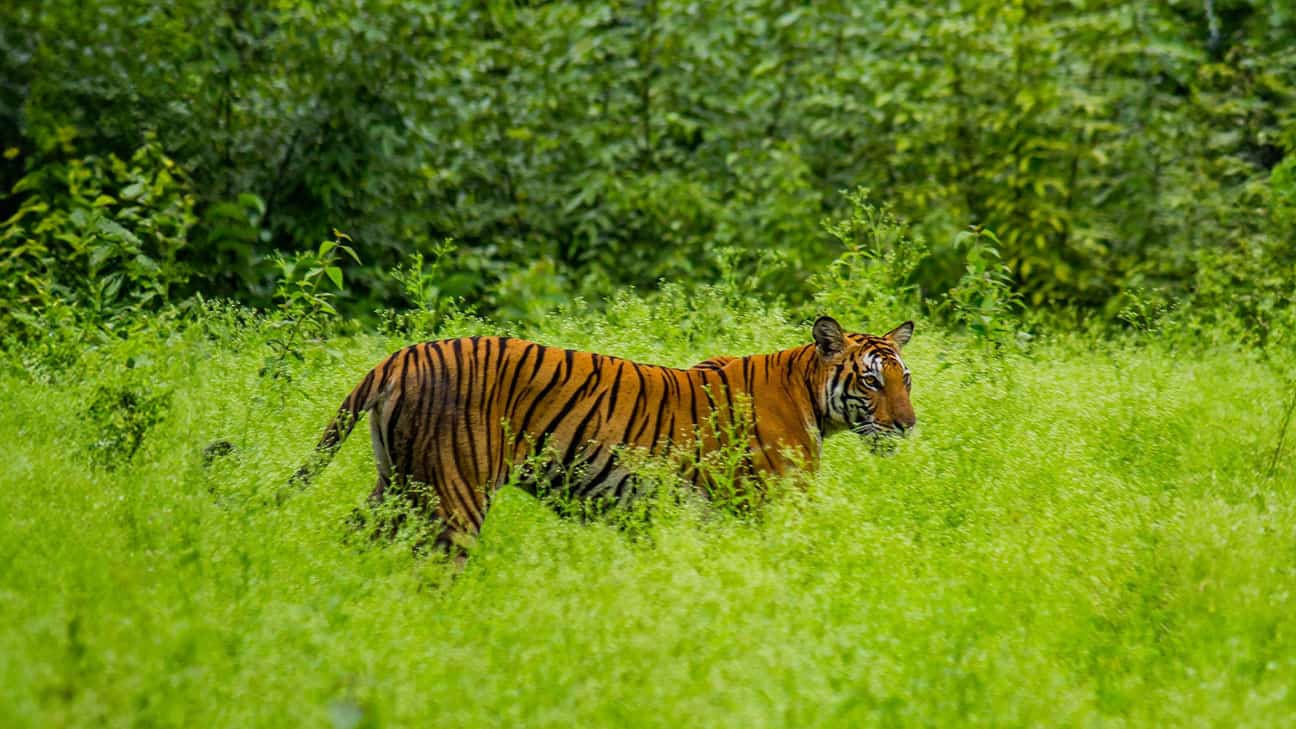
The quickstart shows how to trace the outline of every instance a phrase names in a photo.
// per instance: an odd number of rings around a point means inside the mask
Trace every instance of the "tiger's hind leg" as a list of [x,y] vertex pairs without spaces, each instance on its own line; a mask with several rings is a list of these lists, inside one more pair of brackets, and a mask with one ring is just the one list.
[[[460,569],[467,560],[468,552],[475,543],[478,527],[471,518],[465,518],[455,507],[455,497],[446,498],[430,485],[432,481],[442,481],[431,471],[438,463],[424,454],[420,457],[402,450],[419,441],[417,431],[402,438],[382,426],[383,417],[373,417],[370,421],[371,438],[377,477],[374,487],[368,498],[367,514],[371,516],[373,524],[372,538],[390,540],[402,535],[410,540],[414,551],[421,553],[429,550],[445,552]],[[394,463],[413,464],[412,474],[397,473]],[[461,496],[467,489],[453,489],[454,496]]]
[[492,475],[487,468],[487,487],[473,487],[461,478],[451,478],[438,483],[442,490],[438,495],[437,515],[441,528],[435,540],[437,546],[445,551],[461,569],[476,545],[483,525],[489,514],[494,497],[499,488],[508,481],[508,468],[498,469]]
[[392,513],[391,509],[384,508],[385,501],[392,488],[393,473],[391,456],[384,441],[379,415],[382,409],[378,407],[378,411],[372,415],[369,421],[372,447],[377,475],[375,484],[367,499],[367,506],[354,508],[348,522],[355,531],[368,533],[368,538],[373,540],[394,538],[404,520],[402,513]]
[[370,417],[370,424],[371,440],[375,463],[378,475],[376,484],[369,497],[370,505],[380,504],[391,484],[392,472],[392,458],[384,441],[380,417]]
[[461,570],[466,564],[470,550],[476,543],[475,536],[462,529],[447,525],[443,527],[434,541],[435,547],[445,553],[454,563],[456,567]]

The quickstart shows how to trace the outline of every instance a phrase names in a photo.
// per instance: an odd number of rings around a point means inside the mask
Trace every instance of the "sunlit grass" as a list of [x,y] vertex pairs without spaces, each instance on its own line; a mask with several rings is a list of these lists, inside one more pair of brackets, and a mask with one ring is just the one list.
[[[812,491],[780,498],[752,519],[691,503],[659,513],[641,539],[604,524],[562,519],[519,491],[502,492],[467,568],[456,578],[442,558],[416,556],[408,543],[368,543],[346,527],[375,478],[366,439],[360,431],[311,489],[273,507],[273,493],[307,452],[341,398],[396,340],[369,336],[331,342],[337,356],[314,350],[288,386],[257,377],[265,353],[253,336],[239,349],[189,330],[87,355],[73,377],[43,385],[13,373],[0,378],[0,437],[9,444],[0,472],[0,712],[11,725],[305,725],[750,726],[1184,724],[1282,726],[1296,721],[1296,495],[1292,455],[1266,476],[1282,413],[1283,379],[1257,357],[1243,352],[1187,352],[1152,343],[1105,343],[1060,336],[998,363],[960,339],[921,328],[907,351],[920,430],[886,458],[848,434],[829,441]],[[805,340],[802,329],[775,316],[704,310],[718,321],[713,331],[670,326],[669,315],[628,299],[601,318],[569,315],[532,334],[549,342],[683,366],[712,354],[770,350]],[[96,385],[124,378],[126,357],[137,357],[137,374],[174,393],[170,410],[133,461],[112,472],[89,468],[85,448],[96,436],[83,411]],[[204,466],[202,448],[226,438],[237,450]],[[453,326],[486,334],[493,325],[463,321]]]

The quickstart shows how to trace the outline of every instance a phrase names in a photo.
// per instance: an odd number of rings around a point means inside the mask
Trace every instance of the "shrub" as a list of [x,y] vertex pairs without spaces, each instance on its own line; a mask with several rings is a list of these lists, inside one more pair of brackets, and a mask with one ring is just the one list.
[[271,353],[266,358],[260,373],[274,381],[292,382],[291,361],[305,361],[304,351],[308,342],[321,340],[338,320],[338,312],[333,303],[335,294],[325,289],[326,281],[339,290],[343,287],[343,274],[340,262],[342,252],[359,264],[359,258],[350,244],[350,236],[335,230],[334,239],[321,242],[317,250],[299,252],[290,257],[278,256],[276,261],[281,273],[274,292],[278,307],[268,324],[270,335],[266,341]]
[[1020,295],[1013,288],[1010,270],[1000,259],[998,238],[989,230],[974,228],[955,237],[955,248],[964,250],[965,271],[957,285],[945,293],[942,305],[948,306],[948,321],[963,328],[992,351],[1001,351],[1014,342],[1019,326],[1016,315],[1021,307]]
[[846,249],[828,267],[826,272],[811,278],[816,291],[815,304],[824,312],[834,312],[834,316],[876,328],[879,322],[901,321],[912,317],[922,301],[922,293],[911,277],[928,256],[929,249],[925,241],[897,219],[889,207],[870,202],[868,190],[861,188],[844,194],[850,205],[843,218],[825,222],[823,227]]
[[154,309],[167,305],[175,287],[189,276],[177,259],[194,222],[193,199],[186,176],[164,152],[157,140],[151,138],[126,161],[113,155],[92,155],[44,165],[27,174],[13,189],[23,199],[16,213],[0,224],[0,244],[7,250],[0,258],[0,326],[15,328],[27,338],[41,335],[40,315],[55,305],[71,305],[91,324],[108,322],[138,308]]

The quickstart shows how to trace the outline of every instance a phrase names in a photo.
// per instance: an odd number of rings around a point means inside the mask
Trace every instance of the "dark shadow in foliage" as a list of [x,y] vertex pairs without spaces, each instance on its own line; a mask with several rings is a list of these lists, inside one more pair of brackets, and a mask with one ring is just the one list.
[[[652,546],[652,527],[665,511],[680,508],[690,492],[677,476],[673,464],[663,463],[667,469],[652,473],[651,466],[637,468],[629,464],[627,454],[643,450],[622,448],[612,457],[631,472],[624,485],[621,496],[609,495],[583,496],[577,492],[590,470],[589,463],[577,463],[564,466],[551,448],[529,458],[513,470],[509,483],[532,495],[561,518],[585,524],[601,524],[612,527],[629,538],[631,542]],[[645,453],[641,456],[647,465],[649,457]]]
[[446,531],[446,524],[437,514],[438,498],[433,487],[428,484],[397,479],[371,494],[364,505],[355,508],[345,522],[349,529],[343,541],[363,549],[395,543],[406,544],[417,557],[438,552],[456,557],[469,545],[447,544],[442,536]]
[[234,485],[237,483],[236,472],[242,465],[244,450],[229,440],[221,439],[208,443],[201,451],[201,468],[196,470],[191,476],[194,481],[203,483],[207,492],[215,505],[223,509],[255,510],[261,508],[263,504],[260,499],[248,493],[243,493]]
[[[528,492],[563,518],[612,526],[633,541],[651,546],[654,524],[676,517],[682,510],[698,506],[711,513],[746,519],[759,519],[779,480],[756,473],[748,446],[752,433],[749,405],[744,412],[740,404],[740,416],[731,420],[713,415],[700,430],[694,445],[670,447],[655,455],[642,448],[622,447],[613,450],[614,468],[629,473],[617,494],[585,494],[591,487],[584,481],[592,465],[578,456],[574,463],[563,464],[553,447],[544,448],[515,468],[509,483]],[[702,432],[721,433],[725,444],[703,453],[696,444],[702,442]]]
[[233,454],[236,450],[235,446],[229,440],[217,440],[204,447],[202,451],[202,459],[204,467],[209,467],[217,459]]
[[165,418],[171,406],[172,392],[159,390],[151,385],[98,386],[84,415],[95,426],[96,438],[88,447],[92,463],[109,471],[130,461],[141,447],[148,432]]

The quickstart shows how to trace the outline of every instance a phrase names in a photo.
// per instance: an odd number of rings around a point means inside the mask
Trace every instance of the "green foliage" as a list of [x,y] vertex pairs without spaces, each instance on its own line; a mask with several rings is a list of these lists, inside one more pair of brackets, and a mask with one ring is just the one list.
[[[393,270],[391,276],[398,283],[410,309],[403,312],[391,312],[387,314],[384,329],[411,338],[416,338],[436,329],[457,298],[453,292],[459,291],[458,296],[464,296],[473,284],[473,278],[464,274],[447,282],[447,258],[456,251],[452,240],[447,239],[432,251],[430,261],[425,261],[422,251],[413,253],[406,263]],[[455,285],[461,281],[463,288]]]
[[1218,339],[1234,338],[1263,345],[1271,344],[1288,348],[1296,346],[1296,306],[1293,301],[1292,285],[1296,278],[1296,248],[1289,243],[1282,244],[1243,238],[1226,250],[1202,250],[1194,256],[1196,272],[1193,278],[1193,293],[1186,306],[1180,309],[1180,323],[1190,334]]
[[1158,330],[1167,314],[1173,311],[1174,307],[1165,297],[1154,292],[1148,292],[1139,288],[1130,288],[1122,294],[1124,306],[1117,315],[1119,319],[1136,331],[1153,332]]
[[92,462],[102,467],[112,469],[129,462],[139,450],[146,435],[165,418],[171,402],[172,392],[141,383],[134,386],[100,386],[96,388],[85,414],[97,431],[97,438],[88,446]]
[[394,544],[406,546],[415,554],[436,558],[448,556],[444,548],[435,541],[445,525],[435,516],[438,500],[435,490],[428,484],[412,482],[394,482],[389,484],[383,500],[368,500],[353,510],[347,521],[353,533],[347,536],[348,541],[361,548],[387,548]]
[[56,305],[72,305],[90,321],[104,323],[138,308],[155,308],[169,303],[175,288],[187,279],[187,271],[178,259],[195,220],[189,182],[155,140],[149,140],[126,161],[113,155],[84,157],[38,167],[17,183],[13,192],[23,200],[15,213],[0,226],[0,326],[15,327],[33,337],[41,329],[40,314]]
[[274,289],[278,308],[276,314],[267,324],[272,336],[265,340],[271,353],[266,359],[260,371],[273,380],[292,381],[291,362],[305,362],[304,348],[309,342],[321,339],[338,320],[338,312],[332,303],[336,294],[327,290],[326,285],[330,282],[337,291],[343,289],[342,253],[358,264],[360,258],[349,244],[351,240],[347,234],[334,230],[332,240],[324,240],[315,251],[301,251],[288,258],[281,255],[275,259],[281,275]]
[[735,402],[730,403],[727,411],[713,413],[703,422],[702,431],[706,436],[717,438],[719,447],[708,453],[700,455],[696,452],[683,455],[688,466],[701,477],[708,500],[717,507],[738,514],[752,514],[768,501],[771,484],[776,478],[762,478],[755,473],[749,448],[754,439],[754,420],[750,400],[741,397]]
[[965,271],[957,285],[945,293],[945,303],[949,308],[949,319],[957,325],[965,328],[974,338],[993,350],[1001,350],[1012,343],[1018,332],[1017,314],[1020,307],[1020,295],[1012,288],[1010,269],[1000,261],[999,247],[1001,243],[991,230],[974,229],[959,234],[955,239],[955,247],[964,249]]
[[509,268],[495,284],[486,298],[503,319],[534,324],[541,322],[550,311],[569,300],[570,293],[569,284],[553,261],[546,259],[538,259],[527,265]]
[[321,242],[317,251],[300,251],[291,258],[277,256],[276,262],[281,274],[275,288],[275,297],[280,313],[289,321],[297,322],[319,331],[327,317],[336,316],[337,312],[332,303],[335,294],[323,289],[324,282],[331,282],[337,291],[343,288],[343,275],[338,254],[345,253],[359,264],[359,259],[353,248],[347,245],[351,240],[347,234],[334,230],[333,239]]
[[472,282],[464,273],[454,277],[446,277],[446,259],[456,251],[452,240],[447,239],[432,251],[431,260],[425,263],[423,253],[415,252],[405,265],[394,270],[392,276],[399,284],[409,303],[416,310],[432,315],[434,326],[443,307],[454,298],[465,294]]
[[844,252],[828,265],[824,273],[811,280],[819,293],[816,302],[821,311],[875,326],[877,322],[902,321],[910,317],[921,302],[921,292],[913,280],[914,273],[929,255],[928,244],[894,216],[890,208],[869,202],[868,190],[861,189],[845,194],[851,206],[844,218],[824,223],[824,228],[844,247]]
[[[998,233],[998,250],[1024,303],[1117,321],[1130,290],[1177,301],[1195,289],[1200,257],[1248,270],[1234,250],[1289,252],[1293,208],[1290,177],[1296,61],[1288,51],[1296,20],[1277,3],[1248,0],[1201,4],[987,2],[862,4],[832,0],[806,5],[777,0],[482,4],[429,0],[354,3],[349,0],[249,4],[182,1],[158,10],[119,0],[23,0],[0,9],[0,131],[7,131],[0,181],[7,188],[26,173],[67,164],[69,146],[125,159],[153,139],[191,182],[180,259],[193,276],[179,293],[234,297],[256,307],[274,304],[275,251],[311,247],[335,226],[351,232],[363,263],[350,272],[352,316],[412,305],[387,272],[419,253],[432,262],[439,240],[457,241],[444,292],[471,309],[532,323],[575,294],[595,302],[619,288],[719,281],[725,256],[748,261],[775,250],[787,265],[768,268],[762,294],[803,302],[816,291],[809,281],[843,249],[818,223],[854,214],[839,189],[870,188],[933,249],[904,282],[927,292],[945,292],[959,282],[965,266],[954,237],[971,225]],[[58,208],[57,188],[41,188],[0,199],[0,218],[42,201]]]
[[[921,428],[883,458],[850,434],[830,439],[808,493],[774,491],[754,520],[658,489],[650,516],[627,524],[562,519],[515,488],[502,489],[464,571],[421,549],[428,525],[393,503],[394,538],[355,528],[375,476],[366,438],[351,439],[312,488],[278,505],[259,496],[293,472],[357,376],[390,350],[385,337],[333,336],[340,359],[307,357],[294,374],[301,391],[290,404],[257,396],[266,339],[281,336],[242,309],[208,304],[182,321],[146,315],[130,340],[109,339],[53,383],[0,371],[0,436],[11,448],[0,469],[0,703],[10,726],[184,725],[198,715],[234,726],[280,726],[286,716],[307,724],[625,726],[1235,725],[1285,726],[1296,716],[1290,685],[1296,666],[1296,576],[1287,557],[1296,549],[1292,436],[1276,451],[1291,403],[1292,351],[1196,343],[1189,357],[1171,332],[1100,337],[1044,333],[1029,357],[1003,358],[1010,396],[994,381],[968,376],[976,339],[925,326],[905,349]],[[713,354],[766,351],[810,340],[805,324],[751,304],[723,315],[719,295],[678,292],[680,301],[622,295],[603,313],[577,308],[528,330],[541,341],[686,365]],[[99,388],[127,388],[146,399],[171,392],[164,419],[147,430],[135,458],[97,470],[78,457],[105,435],[85,410]],[[433,334],[498,332],[503,324],[453,320]],[[203,448],[232,432],[245,434],[228,454],[204,463]],[[695,309],[728,329],[689,330]]]
[[[1276,222],[1289,229],[1296,225],[1296,155],[1286,159],[1274,168],[1270,180],[1272,198],[1274,209],[1273,214]],[[1291,147],[1296,149],[1296,139],[1292,140]],[[1296,124],[1293,124],[1293,133],[1296,137]]]
[[[955,329],[966,331],[992,355],[1022,343],[1021,295],[1014,287],[1010,268],[1000,260],[1000,239],[990,230],[975,228],[955,234],[952,244],[939,250],[942,260],[937,260],[930,246],[906,223],[896,218],[889,207],[870,203],[867,190],[860,189],[845,195],[851,206],[843,218],[825,222],[824,227],[846,250],[828,265],[825,272],[810,279],[818,292],[815,300],[816,312],[833,312],[881,333],[894,324],[923,312]],[[947,291],[925,290],[916,282],[923,270],[951,264],[962,264],[962,274]]]
[[[0,705],[12,725],[184,725],[199,716],[233,726],[482,724],[581,725],[1286,725],[1293,724],[1292,517],[1296,248],[1296,16],[1281,2],[789,2],[785,0],[497,3],[403,0],[242,3],[15,0],[0,7],[0,436],[16,450],[0,467]],[[755,519],[680,494],[673,471],[637,461],[644,499],[579,524],[508,489],[502,491],[464,574],[427,555],[436,527],[400,501],[363,506],[374,473],[366,447],[350,444],[313,490],[274,506],[266,484],[282,484],[360,372],[409,338],[506,333],[672,365],[799,344],[820,312],[874,333],[918,317],[920,334],[906,350],[922,429],[882,448],[845,437],[830,441],[810,491],[771,489]],[[722,502],[743,457],[725,450],[710,462]],[[384,310],[384,337],[355,332]]]

